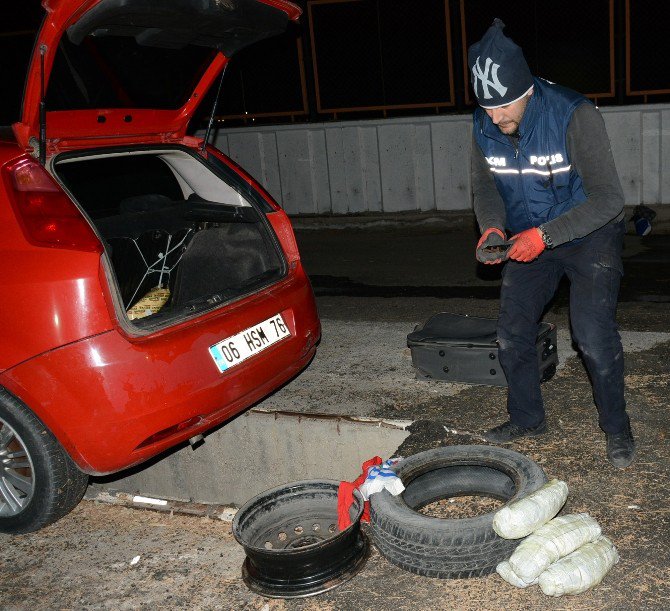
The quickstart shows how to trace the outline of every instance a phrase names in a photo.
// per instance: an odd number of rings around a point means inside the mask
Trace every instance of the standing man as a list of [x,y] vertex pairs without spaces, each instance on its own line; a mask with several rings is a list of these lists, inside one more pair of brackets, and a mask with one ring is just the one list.
[[[540,388],[536,346],[539,319],[565,273],[570,281],[570,314],[572,333],[588,371],[599,416],[599,424],[607,439],[607,459],[617,467],[628,467],[634,458],[635,445],[625,407],[622,346],[616,323],[617,298],[623,270],[621,256],[624,231],[623,195],[603,121],[598,110],[581,94],[532,76],[520,48],[503,33],[504,24],[497,18],[481,40],[469,48],[468,58],[474,92],[480,108],[474,112],[472,167],[474,208],[482,235],[477,245],[476,258],[486,264],[498,264],[507,259],[502,276],[498,333],[500,362],[508,381],[508,421],[488,431],[484,437],[494,443],[509,443],[520,437],[541,435],[547,428]],[[500,254],[508,235],[512,246],[504,254]]]

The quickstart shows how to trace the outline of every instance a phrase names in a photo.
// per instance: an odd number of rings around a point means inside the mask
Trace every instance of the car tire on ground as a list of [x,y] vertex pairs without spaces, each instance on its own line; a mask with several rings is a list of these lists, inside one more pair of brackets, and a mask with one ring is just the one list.
[[17,534],[35,531],[59,519],[71,511],[80,501],[86,489],[88,476],[80,471],[47,427],[20,401],[4,389],[0,389],[0,532]]
[[510,503],[538,489],[548,480],[541,467],[528,458],[514,451],[498,447],[473,445],[440,447],[411,456],[400,462],[394,469],[407,489],[401,495],[393,496],[386,490],[373,495],[370,500],[371,514],[370,530],[374,544],[384,557],[401,568],[423,576],[441,578],[460,578],[482,576],[493,572],[498,563],[510,557],[520,540],[504,540],[492,530],[493,512],[461,519],[443,519],[420,514],[420,509],[437,500],[459,496],[474,495],[495,498]]

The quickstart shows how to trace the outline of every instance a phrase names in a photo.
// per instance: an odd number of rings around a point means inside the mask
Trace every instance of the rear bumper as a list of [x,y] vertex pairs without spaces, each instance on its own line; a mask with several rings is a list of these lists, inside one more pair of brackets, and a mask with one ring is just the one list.
[[[52,431],[82,470],[91,474],[111,473],[140,463],[186,439],[220,424],[261,399],[297,374],[313,357],[321,332],[311,286],[300,266],[286,280],[236,304],[225,307],[215,314],[178,329],[143,338],[129,338],[118,331],[103,333],[36,357],[2,373],[0,383],[30,407]],[[223,373],[219,372],[208,350],[210,346],[280,312],[293,334]],[[155,443],[142,445],[150,436],[192,419],[197,419],[186,428]]]

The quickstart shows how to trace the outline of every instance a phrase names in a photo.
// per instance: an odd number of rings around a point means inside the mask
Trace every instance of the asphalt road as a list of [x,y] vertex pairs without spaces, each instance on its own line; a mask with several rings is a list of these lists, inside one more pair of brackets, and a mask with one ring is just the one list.
[[[421,222],[365,226],[353,224],[331,228],[300,223],[296,232],[304,264],[318,296],[379,297],[412,297],[498,299],[501,266],[487,266],[476,263],[474,249],[477,239],[474,228],[464,227],[455,230],[447,221],[425,220]],[[652,234],[648,236],[626,235],[623,254],[625,272],[620,295],[620,302],[648,302],[667,303],[670,299],[670,234]],[[561,303],[567,294],[567,283],[562,283],[556,302]]]

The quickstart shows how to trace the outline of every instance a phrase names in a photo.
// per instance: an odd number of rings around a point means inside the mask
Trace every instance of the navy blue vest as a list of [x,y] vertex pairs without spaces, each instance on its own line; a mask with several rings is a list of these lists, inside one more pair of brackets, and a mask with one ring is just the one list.
[[519,128],[520,137],[516,149],[511,138],[501,133],[482,108],[478,108],[474,114],[474,137],[488,163],[506,207],[506,228],[513,234],[552,220],[571,208],[586,200],[581,178],[571,165],[567,149],[567,129],[575,108],[586,100],[581,94],[535,77],[533,94],[528,103]]

